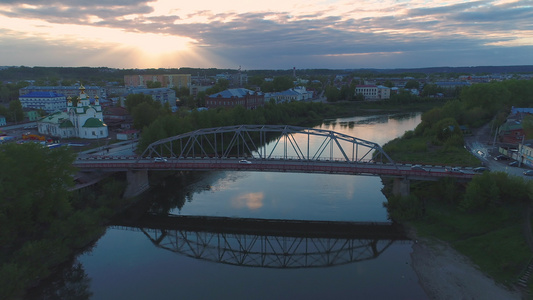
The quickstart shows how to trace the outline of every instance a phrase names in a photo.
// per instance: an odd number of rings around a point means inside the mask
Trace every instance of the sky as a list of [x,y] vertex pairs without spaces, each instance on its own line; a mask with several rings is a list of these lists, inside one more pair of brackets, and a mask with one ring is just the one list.
[[261,69],[307,69],[408,68],[476,66],[533,65],[533,0],[489,0],[485,1],[441,0],[305,0],[273,0],[265,1],[243,0],[195,0],[191,1],[157,0],[0,0],[0,66],[26,66],[140,68],[223,68],[248,70]]

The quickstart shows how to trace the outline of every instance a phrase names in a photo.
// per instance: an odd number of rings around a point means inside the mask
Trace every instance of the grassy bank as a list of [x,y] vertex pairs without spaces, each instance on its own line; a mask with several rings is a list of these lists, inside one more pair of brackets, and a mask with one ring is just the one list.
[[437,201],[426,201],[426,213],[422,218],[407,222],[416,229],[417,234],[423,237],[434,238],[447,242],[457,250],[469,258],[484,272],[499,282],[509,286],[514,285],[531,256],[531,252],[525,241],[522,228],[522,205],[513,205],[490,209],[486,211],[475,213],[463,212],[448,204],[444,204]]
[[[469,183],[459,183],[450,178],[444,179],[437,182],[423,182],[411,181],[411,195],[407,197],[390,196],[390,186],[386,181],[387,206],[390,217],[413,228],[420,237],[445,241],[458,251],[468,257],[483,272],[508,287],[514,285],[533,256],[524,234],[524,226],[532,226],[525,223],[524,208],[531,203],[530,191],[533,190],[530,182],[519,177],[509,176],[505,173],[490,173],[477,176]],[[436,135],[426,134],[414,134],[423,131],[416,130],[386,144],[383,148],[395,161],[406,161],[427,164],[474,166],[481,165],[480,161],[464,148],[462,134],[458,133],[448,135],[440,139]],[[426,125],[425,132],[442,132]]]

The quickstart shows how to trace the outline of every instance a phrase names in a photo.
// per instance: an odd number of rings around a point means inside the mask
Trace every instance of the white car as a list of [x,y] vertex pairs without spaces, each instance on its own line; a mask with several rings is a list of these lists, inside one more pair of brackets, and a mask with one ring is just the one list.
[[163,157],[157,157],[153,159],[155,160],[153,161],[158,162],[167,162],[167,159]]
[[240,160],[239,163],[247,164],[251,164],[251,162],[247,160]]

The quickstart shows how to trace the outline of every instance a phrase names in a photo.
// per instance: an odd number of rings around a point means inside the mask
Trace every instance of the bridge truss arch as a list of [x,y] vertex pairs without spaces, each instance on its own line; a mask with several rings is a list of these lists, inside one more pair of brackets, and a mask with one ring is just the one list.
[[390,247],[397,240],[365,239],[301,237],[245,234],[204,232],[184,230],[167,230],[144,228],[137,228],[147,236],[154,245],[165,250],[189,257],[213,262],[238,266],[285,269],[312,268],[328,267],[375,259]]
[[293,159],[307,161],[342,161],[350,163],[378,162],[394,164],[393,160],[386,154],[379,144],[337,132],[328,130],[285,125],[236,125],[230,126],[201,129],[157,141],[149,145],[140,156],[143,157],[197,158],[208,158],[221,159],[238,157],[256,159],[279,159],[288,160]]

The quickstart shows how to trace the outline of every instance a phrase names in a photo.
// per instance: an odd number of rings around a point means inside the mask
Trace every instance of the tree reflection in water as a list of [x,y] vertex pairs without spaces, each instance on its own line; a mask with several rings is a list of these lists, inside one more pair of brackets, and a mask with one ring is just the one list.
[[91,281],[81,263],[77,262],[66,264],[63,271],[57,272],[55,276],[40,284],[27,292],[26,299],[37,299],[50,300],[55,299],[68,300],[72,299],[81,300],[90,299],[93,294],[90,289]]

